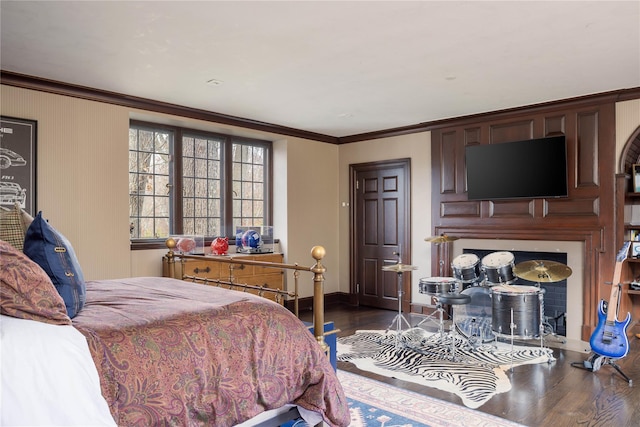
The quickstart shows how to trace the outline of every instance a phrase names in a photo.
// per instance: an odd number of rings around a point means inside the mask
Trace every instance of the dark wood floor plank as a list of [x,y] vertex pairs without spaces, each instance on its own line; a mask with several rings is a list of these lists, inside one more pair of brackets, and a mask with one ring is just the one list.
[[[495,395],[477,410],[532,427],[544,426],[563,427],[583,426],[598,427],[640,427],[640,345],[640,339],[630,336],[630,354],[617,362],[624,373],[637,383],[630,387],[624,378],[611,366],[604,365],[596,373],[570,366],[572,362],[582,363],[590,354],[564,349],[553,348],[555,361],[550,363],[518,366],[506,371],[511,383],[511,391]],[[357,330],[386,330],[398,312],[362,307],[333,305],[326,308],[325,319],[334,322],[335,327],[341,330],[339,336],[353,335]],[[360,370],[350,363],[338,362],[340,369],[453,403],[462,405],[461,399],[455,394],[396,379],[380,376]],[[405,315],[413,326],[423,318],[417,315]],[[302,320],[312,321],[312,312],[301,313]],[[436,324],[427,321],[429,330],[435,330]],[[636,327],[633,334],[640,332]]]

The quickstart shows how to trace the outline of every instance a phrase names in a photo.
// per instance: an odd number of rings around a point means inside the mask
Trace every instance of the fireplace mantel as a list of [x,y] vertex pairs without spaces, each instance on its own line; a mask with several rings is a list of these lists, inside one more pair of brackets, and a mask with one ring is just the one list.
[[[574,103],[570,102],[547,107],[526,109],[510,114],[496,114],[483,117],[477,121],[465,120],[455,121],[432,131],[431,157],[432,171],[432,217],[433,235],[447,234],[462,239],[479,239],[515,241],[577,242],[582,248],[581,258],[582,294],[581,339],[587,342],[597,324],[597,308],[599,300],[608,298],[606,282],[611,281],[616,254],[615,105],[612,100],[595,99],[591,102]],[[464,149],[470,145],[499,143],[538,138],[557,134],[566,135],[569,197],[553,199],[522,199],[483,201],[467,200]],[[438,274],[439,261],[443,260],[448,270],[453,257],[453,245],[445,244],[432,251],[431,265],[433,274]]]

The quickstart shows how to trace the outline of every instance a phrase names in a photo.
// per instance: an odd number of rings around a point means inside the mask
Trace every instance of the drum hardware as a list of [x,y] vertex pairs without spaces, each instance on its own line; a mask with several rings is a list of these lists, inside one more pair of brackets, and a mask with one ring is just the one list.
[[[462,294],[446,294],[434,295],[433,298],[436,303],[436,310],[420,321],[415,327],[418,327],[427,321],[431,321],[437,324],[440,338],[440,343],[444,343],[445,334],[444,331],[444,305],[461,305],[468,304],[471,300],[470,296]],[[437,313],[439,321],[436,323],[434,319]]]
[[439,273],[442,277],[444,273],[444,262],[443,257],[441,254],[441,250],[439,245],[443,243],[449,243],[459,239],[458,237],[450,236],[444,233],[439,236],[434,236],[425,238],[425,241],[435,244],[438,248],[438,252],[437,256],[439,261]]
[[552,261],[532,260],[519,263],[514,268],[514,272],[516,276],[525,280],[541,283],[541,282],[548,283],[561,281],[572,275],[572,269],[564,264]]
[[382,271],[397,272],[398,302],[398,312],[385,332],[389,332],[395,324],[396,338],[396,349],[398,349],[400,342],[400,337],[402,333],[403,323],[411,329],[411,325],[407,319],[402,315],[402,296],[404,293],[402,284],[403,278],[403,273],[409,271],[416,270],[417,266],[402,264],[400,254],[396,252],[393,254],[398,256],[398,262],[395,264],[384,266],[382,267]]
[[461,293],[470,297],[471,299],[470,303],[466,305],[453,305],[453,322],[458,332],[474,347],[481,344],[493,342],[496,338],[493,332],[492,327],[491,288],[480,286],[475,286],[464,289]]

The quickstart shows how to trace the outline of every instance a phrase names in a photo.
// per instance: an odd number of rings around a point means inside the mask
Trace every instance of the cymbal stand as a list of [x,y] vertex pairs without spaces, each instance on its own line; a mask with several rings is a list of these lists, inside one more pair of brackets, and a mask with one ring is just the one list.
[[543,288],[541,288],[541,283],[537,281],[536,286],[542,291],[539,292],[540,320],[539,330],[540,340],[540,345],[542,349],[544,347],[545,335],[545,326],[549,326],[548,327],[550,331],[550,335],[556,338],[557,342],[564,344],[566,343],[566,339],[560,338],[554,331],[554,329],[549,322],[545,321],[544,312],[545,312],[544,299]]
[[[400,345],[400,337],[405,323],[409,330],[412,326],[402,313],[402,296],[404,295],[403,286],[403,273],[408,270],[399,269],[396,271],[397,275],[398,313],[386,329],[385,333],[391,330],[395,326],[396,337],[395,344],[396,349],[398,349]],[[399,252],[394,252],[394,255],[398,255],[398,261],[397,265],[398,267],[402,266],[401,257]],[[414,269],[416,267],[408,266],[409,269]]]
[[387,328],[385,333],[391,330],[395,324],[396,340],[396,350],[400,344],[400,337],[402,333],[403,325],[404,323],[409,328],[411,328],[411,324],[409,322],[402,313],[402,296],[404,293],[402,286],[403,272],[398,270],[397,274],[398,280],[397,279],[398,287],[398,313]]

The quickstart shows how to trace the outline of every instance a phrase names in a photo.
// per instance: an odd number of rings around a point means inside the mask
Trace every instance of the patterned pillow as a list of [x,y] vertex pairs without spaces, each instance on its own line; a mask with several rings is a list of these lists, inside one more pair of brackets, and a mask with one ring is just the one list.
[[42,218],[42,212],[39,212],[27,230],[24,245],[24,253],[39,265],[49,276],[55,287],[65,302],[68,316],[72,318],[76,316],[84,306],[86,295],[86,286],[82,271],[72,246],[69,241]]
[[49,277],[41,267],[8,243],[0,240],[0,314],[23,319],[34,320],[46,323],[61,325],[69,325],[71,321],[67,314],[64,301],[55,288]]
[[0,240],[7,242],[17,249],[21,251],[23,250],[25,231],[19,206],[16,206],[11,209],[0,209]]

